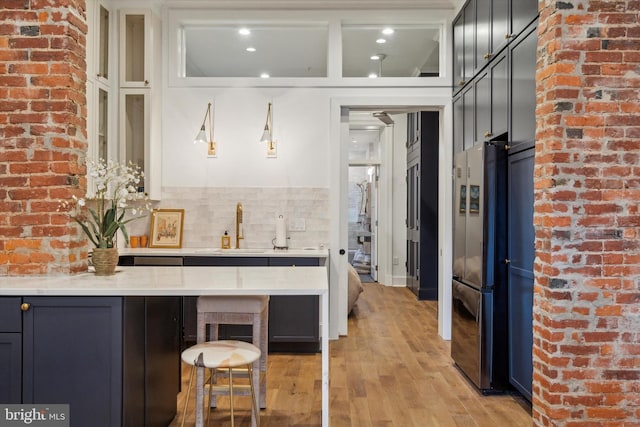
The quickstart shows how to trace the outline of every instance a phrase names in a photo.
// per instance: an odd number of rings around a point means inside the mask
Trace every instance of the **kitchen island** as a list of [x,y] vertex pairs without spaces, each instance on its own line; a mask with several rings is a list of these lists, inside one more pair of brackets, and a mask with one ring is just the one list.
[[[283,266],[328,266],[329,253],[327,249],[308,248],[281,250],[266,248],[221,249],[217,248],[125,248],[120,250],[120,265],[125,266],[244,266],[248,267]],[[320,310],[319,297],[315,295],[278,295],[271,298],[269,305],[268,348],[270,353],[280,352],[293,353],[314,353],[320,351]],[[183,348],[194,344],[196,340],[196,297],[186,295],[182,300],[181,317]],[[251,341],[252,329],[250,325],[231,325],[221,324],[218,329],[220,339]]]
[[[71,425],[105,425],[109,426],[130,425],[154,425],[146,419],[143,424],[131,422],[127,417],[126,405],[128,401],[127,358],[147,353],[144,343],[127,338],[129,327],[136,325],[129,306],[139,304],[142,308],[146,302],[138,299],[144,298],[153,303],[156,298],[208,295],[319,295],[324,331],[321,335],[322,367],[322,426],[328,426],[328,395],[329,361],[327,328],[328,318],[328,276],[327,267],[120,267],[114,276],[100,277],[90,273],[67,276],[0,277],[0,303],[10,307],[19,304],[14,310],[3,310],[0,316],[0,324],[13,325],[10,331],[0,330],[0,338],[21,347],[26,353],[16,361],[15,353],[0,355],[0,361],[9,363],[9,368],[0,371],[0,395],[4,395],[11,378],[15,379],[17,366],[22,372],[22,386],[30,392],[22,394],[22,403],[71,403]],[[61,382],[73,384],[75,378],[96,372],[109,381],[93,385],[95,389],[106,389],[103,406],[110,406],[107,411],[95,400],[97,408],[76,408],[75,413],[94,418],[74,419],[74,401],[83,401],[84,395],[94,391],[61,386],[65,390],[55,396],[56,401],[39,402],[29,400],[29,396],[38,396],[38,366],[50,367],[50,361],[59,359],[55,349],[64,349],[74,361],[69,372],[54,372],[47,374]],[[59,337],[67,337],[63,346],[55,346],[50,350],[40,345],[37,339],[40,335],[36,329],[39,325]],[[147,323],[146,334],[151,335],[159,333],[146,315],[149,309],[143,309],[139,318],[142,323]],[[145,378],[145,384],[155,386],[145,388],[143,392],[148,392],[162,385],[162,379],[155,376]],[[72,337],[84,324],[101,329]],[[105,347],[106,354],[93,352],[92,347],[105,342],[112,343]],[[64,300],[63,309],[57,312],[51,308],[57,300]],[[141,349],[132,355],[128,352],[135,346]],[[73,301],[74,310],[67,309],[69,300]],[[173,314],[169,314],[164,323],[171,323]],[[45,303],[42,310],[36,309],[41,301]],[[22,325],[26,328],[24,332],[17,330]],[[175,414],[175,395],[172,409]],[[95,414],[105,414],[100,419]],[[176,345],[176,355],[180,348]]]

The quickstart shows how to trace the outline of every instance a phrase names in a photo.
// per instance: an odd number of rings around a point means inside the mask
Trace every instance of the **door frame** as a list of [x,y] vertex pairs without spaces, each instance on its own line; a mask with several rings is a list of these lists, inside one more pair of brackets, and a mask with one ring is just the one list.
[[[347,335],[348,330],[347,321],[347,298],[348,292],[346,266],[348,259],[346,252],[348,245],[348,173],[349,109],[379,108],[396,108],[401,107],[440,111],[440,120],[439,181],[439,251],[438,272],[439,276],[438,293],[438,333],[444,339],[449,340],[451,335],[451,275],[452,225],[452,181],[451,177],[453,150],[451,96],[392,96],[368,97],[363,96],[343,97],[331,97],[330,102],[329,183],[331,224],[330,229],[330,263],[329,267],[330,291],[329,339],[336,339],[341,335]],[[339,253],[344,249],[344,254]],[[391,256],[390,251],[386,256]]]

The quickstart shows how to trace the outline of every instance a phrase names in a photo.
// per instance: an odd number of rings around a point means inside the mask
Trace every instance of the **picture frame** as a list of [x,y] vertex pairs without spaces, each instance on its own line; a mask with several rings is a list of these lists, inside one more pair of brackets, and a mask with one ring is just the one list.
[[469,212],[475,214],[479,213],[480,209],[480,185],[470,185],[469,204]]
[[151,212],[150,235],[149,248],[181,248],[182,244],[184,213],[184,209],[153,209]]
[[461,214],[465,214],[466,212],[467,198],[467,186],[463,184],[460,185],[459,208],[459,213]]

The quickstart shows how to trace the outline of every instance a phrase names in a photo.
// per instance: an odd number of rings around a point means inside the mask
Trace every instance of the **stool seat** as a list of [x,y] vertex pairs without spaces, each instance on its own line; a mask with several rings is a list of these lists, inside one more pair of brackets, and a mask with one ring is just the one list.
[[[234,368],[251,364],[260,358],[261,352],[259,348],[251,344],[245,342],[232,340],[221,340],[217,341],[211,341],[197,344],[187,349],[182,352],[182,359],[185,363],[199,367],[219,369],[220,368]],[[200,353],[203,357],[199,360]]]
[[207,296],[200,296],[197,301],[197,312],[222,313],[261,313],[267,307],[269,300],[269,296],[217,296],[213,297]]
[[[244,366],[249,372],[249,378],[252,413],[252,425],[260,426],[260,417],[253,380],[253,365],[261,356],[261,350],[253,344],[234,340],[220,340],[199,343],[183,351],[181,355],[183,362],[192,366],[184,407],[181,427],[184,427],[190,392],[193,381],[194,371],[202,372],[205,368],[210,370],[209,398],[211,402],[214,385],[213,380],[214,371],[220,369],[227,369],[229,376],[228,388],[230,401],[231,426],[234,427],[234,408],[233,399],[234,395],[233,368]],[[200,404],[203,400],[203,387],[198,387],[196,391],[198,404],[196,408],[201,408]],[[198,410],[196,410],[196,424],[198,424]],[[209,421],[209,415],[206,420]]]

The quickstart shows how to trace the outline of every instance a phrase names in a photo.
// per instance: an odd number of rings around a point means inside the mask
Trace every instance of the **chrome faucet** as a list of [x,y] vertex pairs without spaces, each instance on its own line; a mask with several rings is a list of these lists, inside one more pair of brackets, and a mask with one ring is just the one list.
[[243,232],[243,210],[242,205],[241,203],[237,203],[236,212],[236,249],[240,249],[240,239],[244,239]]

